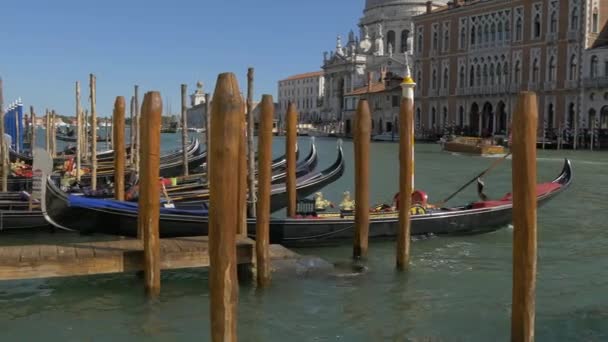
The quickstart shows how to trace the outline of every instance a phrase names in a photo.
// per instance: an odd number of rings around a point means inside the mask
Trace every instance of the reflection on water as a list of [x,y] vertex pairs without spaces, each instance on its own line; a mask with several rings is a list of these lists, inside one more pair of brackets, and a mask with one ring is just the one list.
[[[271,288],[260,292],[251,284],[241,284],[239,310],[239,336],[242,341],[453,341],[504,341],[509,339],[511,288],[512,229],[503,229],[486,235],[419,239],[412,244],[412,266],[408,273],[399,273],[394,270],[395,244],[391,241],[372,242],[364,272],[349,277],[315,273],[275,277]],[[84,341],[101,340],[126,341],[209,340],[209,327],[207,273],[201,270],[163,272],[162,296],[151,303],[144,298],[142,282],[136,275],[128,274],[0,283],[0,336],[6,341],[44,339],[54,341]],[[608,180],[608,155],[603,153],[560,151],[539,151],[538,176],[540,181],[550,180],[560,172],[564,156],[573,159],[575,182],[571,188],[539,211],[539,263],[537,287],[537,341],[608,340],[608,297],[605,292],[608,282],[604,272],[608,267],[608,237],[606,233]],[[440,151],[438,145],[418,145],[416,156],[416,187],[429,193],[432,202],[445,197],[492,163],[492,159],[452,155]],[[397,190],[398,161],[396,143],[373,143],[371,157],[371,203],[390,201]],[[349,241],[339,246],[299,249],[299,253],[320,256],[347,271],[350,264],[351,247]],[[498,197],[510,191],[510,160],[508,160],[486,177],[486,192],[491,197]],[[349,159],[344,177],[323,190],[327,198],[337,202],[344,190],[353,191],[353,160]],[[332,139],[317,139],[321,169],[332,163],[336,155],[336,141]],[[4,244],[64,238],[41,233],[34,235],[0,235]],[[473,186],[450,202],[460,204],[477,199]],[[163,137],[163,150],[176,149],[176,142]],[[277,137],[275,155],[281,154],[284,141]],[[345,140],[344,149],[347,156],[352,156],[352,143]],[[308,150],[309,138],[301,138],[301,148]]]

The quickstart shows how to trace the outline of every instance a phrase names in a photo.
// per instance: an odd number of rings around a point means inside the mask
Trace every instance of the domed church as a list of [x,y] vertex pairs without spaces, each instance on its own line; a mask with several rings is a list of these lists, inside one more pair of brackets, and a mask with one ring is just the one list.
[[[434,9],[445,5],[446,1],[406,0],[366,0],[363,15],[358,24],[358,36],[352,29],[345,40],[338,34],[336,41],[336,45],[333,51],[324,52],[323,64],[322,68],[325,75],[325,97],[323,105],[323,120],[344,122],[348,125],[349,117],[354,110],[353,101],[349,96],[361,93],[363,88],[367,87],[369,76],[373,83],[384,83],[394,76],[402,76],[405,70],[406,58],[410,61],[413,50],[413,26],[412,17],[426,12],[428,8]],[[383,132],[391,128],[393,119],[392,108],[384,113],[379,112],[371,103],[373,119],[385,123],[376,129],[376,132]],[[386,87],[374,86],[375,91],[387,91]],[[349,129],[342,128],[343,132],[348,134]]]

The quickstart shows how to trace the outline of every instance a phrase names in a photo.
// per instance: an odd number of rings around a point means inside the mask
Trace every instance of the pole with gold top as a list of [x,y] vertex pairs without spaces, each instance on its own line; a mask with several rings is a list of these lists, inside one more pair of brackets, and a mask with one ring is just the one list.
[[397,242],[397,252],[396,265],[399,270],[404,270],[408,268],[410,255],[411,215],[410,209],[414,184],[414,91],[415,83],[411,76],[408,60],[406,54],[406,72],[401,86],[403,91],[400,111],[399,126],[400,133],[399,152],[400,165],[399,178],[399,224]]

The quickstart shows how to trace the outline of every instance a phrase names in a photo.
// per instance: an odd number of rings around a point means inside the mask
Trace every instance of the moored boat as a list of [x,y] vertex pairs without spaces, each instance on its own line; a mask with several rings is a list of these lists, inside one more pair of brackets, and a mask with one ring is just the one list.
[[443,150],[448,152],[468,154],[482,156],[496,155],[498,156],[506,154],[505,147],[494,143],[491,138],[488,139],[476,137],[455,137],[455,138],[440,142],[441,143]]

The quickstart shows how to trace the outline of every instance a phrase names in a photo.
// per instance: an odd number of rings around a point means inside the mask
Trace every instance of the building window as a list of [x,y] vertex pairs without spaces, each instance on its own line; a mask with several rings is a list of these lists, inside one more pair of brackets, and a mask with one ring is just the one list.
[[445,27],[444,26],[444,30],[443,34],[444,38],[443,45],[443,51],[449,51],[449,30],[445,29]]
[[579,26],[579,20],[578,7],[574,7],[572,10],[570,17],[570,26],[571,30],[577,30]]
[[541,34],[541,20],[540,15],[541,14],[537,13],[534,18],[533,29],[533,37],[536,38],[540,38]]
[[482,38],[483,32],[483,28],[480,26],[479,25],[477,32],[477,44],[482,44],[483,42]]
[[549,70],[548,77],[548,81],[551,82],[555,81],[556,77],[556,68],[555,57],[553,56],[551,56],[549,63]]
[[459,126],[462,127],[464,126],[464,109],[461,105],[459,108]]
[[417,47],[416,47],[418,52],[421,53],[423,50],[423,39],[422,30],[420,30],[419,34],[418,32],[417,43]]
[[443,107],[442,125],[444,127],[446,127],[448,124],[448,111],[447,107]]
[[438,70],[434,69],[432,75],[432,89],[437,89],[437,71]]
[[461,30],[460,39],[460,49],[465,49],[466,39],[466,28],[463,27]]
[[491,64],[490,67],[489,71],[490,79],[490,85],[494,85],[495,83],[494,64]]
[[532,77],[532,83],[536,84],[537,82],[538,84],[539,76],[539,63],[537,58],[535,58],[533,62]]
[[590,72],[591,79],[599,76],[599,71],[598,69],[599,65],[599,61],[598,57],[594,55],[594,56],[591,57]]
[[572,55],[570,60],[569,75],[569,80],[575,80],[577,75],[577,68],[576,55]]
[[465,71],[465,67],[463,66],[461,66],[459,76],[459,87],[461,88],[465,88],[465,76],[466,78]]
[[552,11],[551,17],[550,20],[550,32],[552,33],[556,33],[557,31],[557,11]]
[[476,82],[477,86],[481,86],[481,69],[480,65],[477,65],[476,72]]
[[397,96],[393,95],[392,98],[392,106],[395,107],[399,107],[400,105],[399,96]]
[[505,62],[503,66],[504,78],[505,84],[508,84],[508,80],[509,70],[508,68],[509,66],[507,62]]
[[474,84],[475,76],[475,70],[474,66],[471,66],[470,70],[469,81],[470,87],[472,87],[476,84]]
[[516,22],[515,35],[515,39],[516,41],[520,41],[522,38],[522,31],[523,27],[522,20],[521,18],[517,18]]
[[510,22],[508,21],[506,21],[505,26],[505,41],[507,41],[507,42],[511,40],[510,31]]
[[605,60],[604,67],[604,77],[608,77],[608,59],[606,62]]
[[598,33],[599,31],[599,26],[598,9],[596,8],[594,8],[592,16],[592,32],[594,33]]
[[395,51],[396,47],[395,43],[396,41],[396,36],[395,32],[391,30],[387,32],[387,43],[386,48],[388,52],[390,44],[392,51]]
[[405,53],[405,52],[409,51],[408,41],[409,35],[410,34],[409,30],[403,30],[401,33],[401,53]]
[[444,89],[448,89],[448,68],[445,68],[443,74],[443,87]]
[[488,85],[488,67],[486,63],[483,68],[483,85]]
[[436,128],[437,121],[436,118],[436,110],[433,106],[432,111],[431,122],[431,126],[432,128]]
[[470,43],[473,47],[476,43],[476,29],[474,25],[471,29],[471,41]]
[[421,71],[418,71],[417,76],[418,74],[417,79],[417,84],[418,88],[422,87],[422,75]]
[[484,39],[485,43],[488,43],[490,38],[490,31],[489,26],[487,23],[485,26],[484,35]]
[[496,41],[496,28],[495,23],[492,23],[491,30],[491,41],[494,42]]
[[504,37],[503,36],[503,23],[501,22],[499,22],[497,27],[498,37],[497,37],[499,42],[502,42]]
[[438,34],[437,30],[434,30],[433,35],[433,42],[432,44],[433,50],[437,50],[438,48]]
[[498,63],[496,69],[496,73],[498,86],[502,84],[502,70],[501,65],[502,64]]
[[518,60],[515,65],[514,76],[514,82],[515,84],[519,84],[521,81],[521,68],[520,61]]

